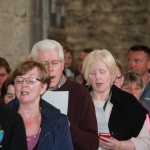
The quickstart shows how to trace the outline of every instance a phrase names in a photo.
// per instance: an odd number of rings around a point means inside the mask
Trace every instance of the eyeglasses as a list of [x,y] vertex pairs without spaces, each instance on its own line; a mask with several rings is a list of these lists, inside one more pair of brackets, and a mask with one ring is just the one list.
[[120,80],[119,79],[123,77],[123,75],[119,77],[116,77],[115,81],[113,82],[116,83]]
[[22,84],[25,79],[28,84],[33,84],[37,81],[40,81],[41,83],[41,80],[37,78],[33,77],[29,77],[25,78],[21,77],[17,77],[14,79],[14,83],[17,84]]
[[50,62],[46,61],[42,61],[42,63],[46,66],[48,66],[51,62],[52,66],[56,66],[61,62],[63,61],[61,60],[54,60]]

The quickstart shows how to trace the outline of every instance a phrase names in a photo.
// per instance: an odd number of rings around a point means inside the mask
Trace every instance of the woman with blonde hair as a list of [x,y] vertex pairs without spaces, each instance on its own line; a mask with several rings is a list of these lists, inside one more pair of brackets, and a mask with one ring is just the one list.
[[150,150],[150,140],[147,125],[145,122],[147,112],[138,102],[134,96],[129,93],[123,91],[113,84],[116,78],[116,64],[114,58],[108,50],[102,49],[104,50],[95,50],[85,57],[83,64],[82,72],[86,80],[90,90],[91,94],[95,107],[98,125],[98,132],[100,133],[105,130],[101,128],[105,125],[105,129],[107,126],[109,134],[112,137],[108,138],[100,136],[99,143],[99,149],[112,150]]

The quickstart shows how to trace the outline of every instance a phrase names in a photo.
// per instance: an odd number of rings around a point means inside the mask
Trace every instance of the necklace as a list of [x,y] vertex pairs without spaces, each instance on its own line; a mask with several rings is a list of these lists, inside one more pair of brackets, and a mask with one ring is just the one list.
[[40,127],[36,135],[34,135],[30,138],[26,137],[27,142],[28,140],[32,140],[36,138],[38,134],[39,132],[40,134],[41,127]]

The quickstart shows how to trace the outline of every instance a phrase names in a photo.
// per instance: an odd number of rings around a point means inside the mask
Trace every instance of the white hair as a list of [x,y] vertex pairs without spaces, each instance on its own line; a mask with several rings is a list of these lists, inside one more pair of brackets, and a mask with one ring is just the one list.
[[87,85],[89,85],[90,87],[90,82],[88,77],[90,68],[92,64],[96,62],[98,60],[103,60],[108,69],[112,76],[112,79],[110,84],[112,85],[116,77],[116,63],[113,56],[112,55],[108,50],[104,49],[100,50],[95,50],[88,54],[85,58],[83,62],[82,71],[82,73],[86,81],[87,81]]
[[59,54],[60,59],[63,60],[64,60],[64,58],[63,47],[59,44],[61,43],[56,42],[58,41],[47,39],[40,41],[36,43],[33,47],[31,51],[31,55],[33,59],[33,60],[37,60],[38,58],[38,51],[41,50],[57,50]]

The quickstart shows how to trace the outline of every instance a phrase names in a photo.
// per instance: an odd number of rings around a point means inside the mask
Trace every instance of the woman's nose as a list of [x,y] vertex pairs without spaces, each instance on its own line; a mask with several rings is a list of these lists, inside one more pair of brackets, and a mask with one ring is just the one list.
[[26,80],[27,79],[24,79],[21,84],[23,85],[21,86],[26,86],[28,84]]

